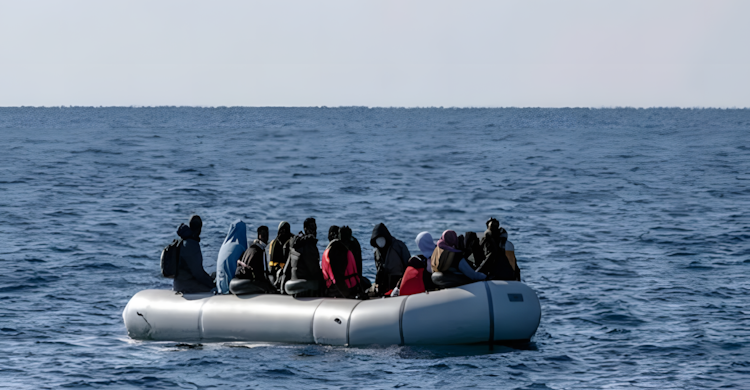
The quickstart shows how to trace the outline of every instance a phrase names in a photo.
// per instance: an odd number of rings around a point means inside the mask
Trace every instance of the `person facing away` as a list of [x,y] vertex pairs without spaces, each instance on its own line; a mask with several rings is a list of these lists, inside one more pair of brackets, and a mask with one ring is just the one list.
[[283,269],[288,257],[289,251],[288,243],[291,237],[293,237],[289,223],[283,220],[278,226],[277,234],[276,238],[269,243],[268,250],[269,280],[278,287],[278,282],[280,278],[279,272]]
[[431,257],[436,247],[433,238],[429,232],[424,231],[418,234],[415,240],[420,253],[417,255],[421,257],[425,264],[425,268],[423,272],[423,279],[426,290],[431,291],[435,290],[437,287],[433,282],[431,278],[433,271],[431,264]]
[[[304,294],[295,294],[295,296],[314,296],[318,295],[324,281],[322,271],[320,267],[320,255],[317,246],[317,226],[314,218],[307,218],[303,224],[304,231],[295,236],[292,240],[289,257],[286,265],[290,270],[290,277],[289,281],[303,281],[303,286],[306,291]],[[298,284],[296,288],[301,288]]]
[[487,275],[489,279],[498,280],[520,280],[520,273],[517,264],[511,265],[506,253],[507,233],[504,229],[500,227],[498,219],[490,218],[486,223],[487,228],[480,242],[485,258],[476,270]]
[[259,226],[257,230],[257,237],[244,253],[237,263],[235,278],[241,280],[249,280],[262,289],[267,293],[272,293],[276,290],[267,278],[268,271],[265,256],[265,251],[269,235],[267,226]]
[[427,291],[426,282],[426,277],[427,273],[425,272],[428,262],[423,255],[421,254],[410,257],[406,270],[397,288],[395,288],[391,296],[403,296],[421,293]]
[[484,253],[480,244],[480,240],[476,233],[470,231],[465,233],[465,240],[463,256],[472,267],[472,268],[476,269],[485,259]]
[[339,236],[342,243],[351,251],[357,265],[358,273],[360,278],[362,278],[362,255],[361,246],[358,240],[353,236],[351,228],[345,225],[339,229]]
[[199,242],[202,225],[202,219],[197,215],[191,215],[188,225],[181,224],[177,233],[183,240],[181,244],[177,272],[173,284],[173,290],[182,293],[192,293],[209,292],[215,287],[213,278],[206,273],[203,267],[203,260]]
[[327,296],[349,298],[361,297],[363,295],[360,284],[360,279],[354,257],[352,253],[342,241],[340,238],[340,229],[334,225],[329,230],[329,243],[322,257],[322,272],[326,283],[327,291]]
[[[486,275],[475,271],[467,262],[463,257],[463,251],[459,246],[459,240],[455,231],[451,230],[445,230],[438,241],[437,245],[431,257],[431,264],[432,268],[435,272],[448,273],[460,276],[459,283],[469,283],[486,279]],[[436,279],[433,273],[433,281],[437,284],[441,284]]]
[[411,256],[407,247],[403,242],[393,237],[383,223],[378,223],[373,229],[371,237],[370,244],[374,249],[374,258],[376,265],[376,275],[373,295],[379,296],[383,296],[397,285],[398,281],[402,277]]
[[240,220],[230,223],[229,231],[219,251],[216,267],[216,286],[218,294],[230,294],[229,285],[236,272],[237,262],[243,254],[248,249],[247,241],[246,224]]

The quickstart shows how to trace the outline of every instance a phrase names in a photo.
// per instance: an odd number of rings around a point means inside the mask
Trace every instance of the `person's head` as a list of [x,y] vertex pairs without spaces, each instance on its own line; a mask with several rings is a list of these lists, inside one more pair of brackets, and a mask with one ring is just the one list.
[[343,226],[339,229],[339,237],[342,241],[347,242],[351,241],[352,239],[352,231],[347,225]]
[[379,223],[374,226],[370,241],[370,245],[375,248],[382,249],[386,248],[390,243],[392,237],[384,223]]
[[486,226],[489,230],[494,231],[498,229],[500,225],[498,220],[492,217],[490,217],[486,222]]
[[331,226],[330,226],[328,234],[328,240],[331,241],[332,241],[339,238],[339,234],[340,230],[338,226],[334,225],[333,225]]
[[202,222],[201,218],[197,215],[192,215],[189,220],[189,227],[195,237],[197,237],[200,235],[202,227]]
[[416,256],[412,256],[409,260],[408,262],[408,266],[410,266],[416,269],[419,269],[426,268],[426,263],[420,257]]
[[441,239],[446,245],[453,248],[457,248],[458,244],[458,237],[455,231],[451,230],[447,230],[442,233]]
[[317,227],[316,222],[314,218],[310,217],[305,220],[303,224],[304,231],[306,234],[310,234],[314,236],[317,236]]
[[420,251],[425,257],[429,258],[432,254],[436,246],[430,233],[425,231],[426,232],[421,232],[417,235],[416,240],[417,245]]
[[264,243],[268,243],[269,234],[269,230],[267,226],[262,225],[257,228],[257,239]]
[[277,233],[277,235],[283,237],[289,235],[291,232],[290,224],[286,221],[282,221],[278,226]]

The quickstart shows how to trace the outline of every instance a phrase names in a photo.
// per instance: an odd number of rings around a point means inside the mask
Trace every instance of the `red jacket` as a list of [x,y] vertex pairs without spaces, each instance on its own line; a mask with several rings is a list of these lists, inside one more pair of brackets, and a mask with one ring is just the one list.
[[423,279],[424,268],[417,269],[409,265],[403,275],[399,291],[399,295],[402,296],[411,295],[425,292],[426,291]]

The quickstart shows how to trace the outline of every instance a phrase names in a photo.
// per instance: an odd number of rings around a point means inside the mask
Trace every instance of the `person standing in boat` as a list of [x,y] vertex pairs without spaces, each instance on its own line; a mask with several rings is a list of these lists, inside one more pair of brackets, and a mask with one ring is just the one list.
[[319,296],[324,284],[323,275],[320,266],[320,255],[317,246],[317,226],[314,218],[307,218],[303,224],[304,231],[295,236],[290,244],[290,251],[289,258],[282,273],[287,274],[288,269],[289,280],[282,280],[282,287],[286,293],[298,297],[310,297]]
[[403,275],[405,270],[408,265],[408,261],[411,256],[407,247],[403,242],[393,237],[383,223],[379,223],[373,228],[370,243],[374,250],[374,258],[377,270],[376,274],[375,283],[372,290],[372,295],[377,296],[383,296],[394,288]]
[[474,270],[463,257],[463,249],[455,231],[451,230],[446,230],[438,241],[437,245],[431,257],[431,265],[434,272],[432,276],[432,281],[437,285],[441,287],[453,287],[477,281],[485,280],[487,276]]
[[328,236],[329,240],[329,244],[323,254],[321,268],[326,284],[327,292],[326,296],[348,298],[359,298],[363,296],[361,287],[361,281],[354,256],[340,238],[340,231],[339,227],[334,225],[330,227]]
[[269,279],[278,290],[281,277],[279,272],[283,269],[288,257],[289,252],[288,243],[292,235],[290,225],[287,221],[282,221],[278,226],[277,234],[276,238],[269,243],[268,250]]
[[[265,293],[274,293],[276,290],[267,277],[268,273],[265,252],[269,235],[269,231],[267,226],[259,226],[257,230],[257,237],[237,262],[237,266],[233,281],[238,281],[230,284],[230,289],[240,291],[235,286],[239,287],[237,282],[244,281],[249,281]],[[243,290],[248,291],[247,286],[243,286]],[[236,294],[236,291],[231,291]]]
[[177,233],[183,240],[180,248],[177,274],[174,279],[173,286],[173,290],[182,293],[193,293],[210,292],[215,286],[214,278],[205,272],[203,265],[203,260],[200,245],[200,235],[202,227],[202,219],[197,215],[192,215],[189,220],[189,225],[181,224]]
[[[500,227],[498,219],[490,218],[486,223],[487,228],[480,242],[485,258],[482,263],[478,266],[477,271],[487,274],[489,279],[496,280],[520,280],[520,269],[516,262],[513,245],[507,242],[508,235],[505,229]],[[512,262],[507,256],[512,255]]]

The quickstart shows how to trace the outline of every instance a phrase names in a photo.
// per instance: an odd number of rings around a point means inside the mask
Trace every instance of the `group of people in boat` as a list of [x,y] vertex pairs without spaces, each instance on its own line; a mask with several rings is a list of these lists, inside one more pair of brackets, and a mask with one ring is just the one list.
[[362,275],[362,248],[348,226],[330,226],[328,233],[328,244],[321,258],[318,248],[317,227],[315,218],[307,218],[303,224],[303,230],[294,235],[288,222],[282,221],[278,226],[276,237],[269,242],[269,227],[258,226],[256,239],[248,245],[246,224],[241,221],[233,222],[218,255],[216,272],[210,275],[204,270],[200,242],[202,219],[194,214],[187,224],[181,224],[177,232],[180,238],[177,270],[174,276],[173,290],[184,293],[215,292],[221,294],[286,294],[298,297],[336,297],[360,299],[389,296],[408,295],[466,284],[483,280],[520,280],[520,269],[517,263],[513,245],[508,239],[508,232],[493,217],[487,220],[486,229],[480,238],[474,231],[459,235],[453,230],[445,230],[436,243],[429,232],[420,232],[414,240],[420,252],[412,256],[404,242],[392,236],[385,224],[379,223],[372,230],[370,244],[373,248],[376,271],[374,283]]

